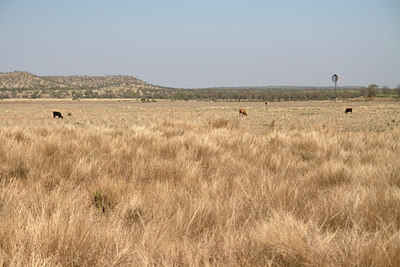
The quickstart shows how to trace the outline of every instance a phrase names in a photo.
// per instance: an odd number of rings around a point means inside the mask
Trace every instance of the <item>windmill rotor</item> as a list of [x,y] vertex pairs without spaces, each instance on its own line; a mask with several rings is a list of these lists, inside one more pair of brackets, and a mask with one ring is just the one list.
[[334,74],[332,77],[332,81],[336,84],[339,78],[337,74]]

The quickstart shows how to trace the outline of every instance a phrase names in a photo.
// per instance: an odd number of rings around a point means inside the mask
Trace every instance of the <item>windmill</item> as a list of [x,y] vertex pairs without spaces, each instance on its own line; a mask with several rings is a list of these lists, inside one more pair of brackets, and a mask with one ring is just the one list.
[[337,82],[339,78],[337,74],[334,74],[331,79],[332,79],[332,80],[335,84],[335,100],[337,97],[336,88]]

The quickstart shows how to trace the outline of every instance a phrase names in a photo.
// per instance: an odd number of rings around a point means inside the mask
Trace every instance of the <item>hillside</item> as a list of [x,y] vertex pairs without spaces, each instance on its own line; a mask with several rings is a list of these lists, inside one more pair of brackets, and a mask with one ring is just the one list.
[[25,89],[30,88],[34,89],[39,88],[43,88],[62,87],[62,84],[54,84],[54,82],[44,79],[41,77],[25,72],[21,72],[15,71],[17,72],[5,73],[0,73],[0,88],[5,89],[20,89],[24,88]]
[[25,72],[16,71],[7,73],[0,73],[0,99],[19,98],[29,98],[33,99],[40,98],[60,98],[64,99],[69,98],[75,99],[86,98],[142,98],[146,96],[152,91],[151,95],[159,92],[161,87],[152,85],[145,82],[132,76],[121,76],[123,75],[107,76],[40,76]]
[[119,76],[46,76],[42,78],[51,83],[55,83],[60,84],[64,86],[76,88],[76,87],[97,88],[112,86],[119,86],[123,87],[130,86],[144,86],[148,85],[148,84],[138,79],[131,76],[123,76],[117,75]]
[[146,83],[143,81],[131,76],[120,76],[122,75],[114,76],[39,76],[26,72],[14,71],[16,72],[0,73],[0,88],[5,89],[52,89],[57,88],[80,89],[98,89],[108,87],[148,87],[153,88],[157,87]]

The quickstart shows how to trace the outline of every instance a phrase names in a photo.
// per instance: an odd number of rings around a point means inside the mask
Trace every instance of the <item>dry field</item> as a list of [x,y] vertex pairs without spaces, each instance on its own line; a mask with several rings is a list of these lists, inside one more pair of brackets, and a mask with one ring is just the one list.
[[[133,266],[162,265],[275,266],[300,265],[335,266],[400,266],[400,102],[390,101],[328,102],[299,102],[269,103],[267,109],[263,103],[187,102],[160,101],[153,104],[122,100],[90,101],[42,100],[38,101],[14,101],[0,101],[0,266]],[[62,111],[64,119],[52,119],[52,110]],[[245,108],[249,116],[238,117],[238,108]],[[353,107],[353,114],[344,114],[346,107]]]

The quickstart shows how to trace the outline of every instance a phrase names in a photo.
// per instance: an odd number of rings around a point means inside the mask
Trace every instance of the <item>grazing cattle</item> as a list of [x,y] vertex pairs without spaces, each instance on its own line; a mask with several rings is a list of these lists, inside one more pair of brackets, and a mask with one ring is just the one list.
[[248,115],[246,111],[247,110],[241,109],[239,109],[239,116],[247,116]]
[[61,113],[57,111],[54,111],[53,114],[53,118],[57,118],[56,117],[63,119],[63,117]]
[[346,108],[345,113],[352,113],[352,108]]

